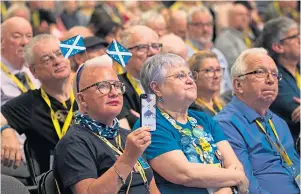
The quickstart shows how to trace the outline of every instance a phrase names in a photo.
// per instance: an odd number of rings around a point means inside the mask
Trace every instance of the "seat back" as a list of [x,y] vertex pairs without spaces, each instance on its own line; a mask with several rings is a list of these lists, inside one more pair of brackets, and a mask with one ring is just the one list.
[[20,182],[20,181],[15,178],[14,177],[1,174],[1,193],[8,194],[18,194],[16,193],[25,194],[30,194],[28,190],[25,185]]
[[41,173],[40,166],[37,160],[37,157],[35,152],[31,147],[29,142],[27,138],[24,143],[24,151],[27,163],[27,164],[31,179],[34,185],[38,185],[39,180],[38,176],[42,174]]
[[50,170],[49,171],[43,174],[39,182],[39,189],[38,187],[39,194],[60,194],[59,188],[57,183],[54,177],[53,172],[54,171]]

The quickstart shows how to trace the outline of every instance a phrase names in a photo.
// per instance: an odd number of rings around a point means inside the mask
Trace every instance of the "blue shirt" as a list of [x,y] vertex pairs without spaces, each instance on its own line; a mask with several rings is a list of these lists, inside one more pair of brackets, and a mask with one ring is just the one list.
[[[151,132],[152,136],[151,146],[150,144],[144,153],[147,160],[150,160],[165,153],[176,150],[183,150],[180,142],[181,138],[180,132],[172,126],[168,120],[162,115],[157,108],[156,115],[156,131]],[[159,189],[162,194],[208,194],[207,189],[203,188],[197,188],[187,187],[180,185],[173,184],[162,177],[154,170],[154,175],[157,185]],[[217,123],[212,119],[204,113],[191,110],[189,110],[188,115],[196,119],[198,124],[202,126],[206,132],[211,134],[213,138],[215,143],[219,142],[226,139],[221,129]],[[176,123],[183,127],[192,129],[188,121],[187,124],[182,125],[184,124]],[[135,129],[139,128],[140,124],[140,120],[138,120],[133,128]]]
[[[300,132],[300,122],[294,123],[291,119],[291,115],[294,110],[300,105],[294,101],[293,97],[301,98],[300,97],[300,90],[297,85],[295,78],[281,65],[278,65],[278,70],[282,75],[282,79],[279,83],[278,88],[279,88],[279,92],[275,100],[271,106],[270,109],[276,114],[286,121],[288,125],[294,139],[295,141],[298,137]],[[298,68],[299,70],[299,66],[298,64]]]
[[251,108],[235,96],[233,96],[232,100],[214,119],[219,123],[241,163],[243,164],[245,172],[249,180],[250,184],[249,189],[251,194],[299,194],[300,192],[292,176],[290,174],[284,167],[284,161],[282,160],[280,155],[272,145],[268,141],[265,134],[261,131],[256,122],[256,118],[264,127],[273,140],[276,141],[276,138],[268,123],[268,119],[271,119],[276,129],[281,142],[293,162],[300,171],[300,159],[295,151],[292,137],[286,122],[268,109],[266,116],[262,117]]

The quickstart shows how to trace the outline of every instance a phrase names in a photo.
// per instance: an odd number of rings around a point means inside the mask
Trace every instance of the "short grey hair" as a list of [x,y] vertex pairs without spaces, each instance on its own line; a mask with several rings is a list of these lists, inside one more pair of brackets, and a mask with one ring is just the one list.
[[148,11],[142,14],[141,18],[138,23],[139,25],[143,25],[148,26],[149,24],[149,23],[162,21],[162,22],[166,23],[164,17],[159,13],[153,10],[149,10],[151,11]]
[[281,39],[285,38],[285,34],[291,29],[293,28],[297,28],[297,25],[295,21],[287,17],[277,17],[279,18],[272,19],[266,22],[264,26],[264,28],[259,39],[258,46],[261,46],[268,50],[270,56],[275,60],[276,60],[278,54],[273,51],[272,47],[273,43],[279,43]]
[[211,18],[212,21],[213,19],[213,17],[211,13],[207,7],[203,6],[199,7],[194,7],[189,10],[187,17],[187,22],[188,24],[192,23],[192,19],[195,14],[199,12],[203,13],[207,13]]
[[162,53],[153,56],[146,60],[141,71],[140,76],[141,83],[146,93],[150,94],[154,93],[150,86],[151,82],[155,82],[160,85],[163,84],[163,83],[168,71],[168,69],[181,66],[187,66],[187,64],[185,60],[179,56],[174,54],[168,53]]
[[33,51],[34,47],[39,43],[42,41],[49,40],[58,41],[56,42],[60,43],[59,38],[58,40],[55,36],[48,34],[41,34],[32,38],[28,44],[24,47],[24,56],[25,64],[26,66],[33,65],[35,60],[35,53]]
[[30,20],[30,12],[29,8],[25,5],[24,4],[16,3],[17,4],[13,4],[7,11],[5,17],[4,15],[4,20],[6,20],[7,19],[15,16],[15,12],[18,10],[24,10],[27,14],[29,17]]
[[248,64],[245,61],[248,56],[252,54],[261,54],[268,55],[268,53],[266,49],[262,48],[250,48],[245,50],[239,55],[231,69],[231,75],[232,79],[241,75],[245,73],[247,69]]

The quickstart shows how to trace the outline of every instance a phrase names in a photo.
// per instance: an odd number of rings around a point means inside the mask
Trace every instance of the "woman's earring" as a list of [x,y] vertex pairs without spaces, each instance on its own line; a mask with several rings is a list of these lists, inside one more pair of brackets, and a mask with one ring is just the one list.
[[158,96],[157,99],[158,102],[162,103],[163,102],[163,98]]

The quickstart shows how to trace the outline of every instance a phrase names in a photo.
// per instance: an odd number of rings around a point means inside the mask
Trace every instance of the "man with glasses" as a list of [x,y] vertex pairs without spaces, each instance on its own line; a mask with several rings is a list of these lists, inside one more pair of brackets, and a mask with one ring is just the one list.
[[281,17],[268,21],[265,25],[261,37],[261,46],[265,48],[269,51],[270,56],[275,60],[278,67],[279,72],[283,75],[283,79],[279,84],[279,93],[276,99],[271,106],[271,110],[277,114],[286,121],[291,131],[293,137],[295,141],[298,139],[300,132],[300,87],[301,83],[300,76],[300,35],[297,24],[293,20],[286,17]]
[[203,50],[209,50],[216,54],[219,62],[222,68],[226,70],[224,73],[222,81],[222,86],[220,92],[223,93],[227,91],[232,91],[231,80],[228,68],[228,62],[226,58],[222,52],[215,47],[212,41],[213,35],[213,17],[210,12],[208,8],[201,6],[203,7],[193,9],[189,12],[188,17],[188,31],[186,42],[187,47],[188,51],[188,57],[190,57],[196,52]]
[[126,73],[120,75],[119,80],[123,82],[127,89],[123,96],[124,100],[124,104],[121,112],[118,118],[120,121],[122,127],[129,128],[133,126],[136,121],[139,117],[140,109],[140,101],[139,97],[144,91],[140,81],[140,72],[146,59],[160,52],[162,47],[162,44],[158,42],[159,38],[156,32],[149,28],[145,26],[138,25],[130,27],[124,31],[121,35],[121,43],[124,47],[128,48],[132,55],[126,66]]
[[234,95],[231,102],[213,119],[218,121],[232,147],[243,166],[250,183],[249,190],[251,194],[281,194],[286,193],[295,194],[300,193],[300,159],[294,147],[294,143],[288,127],[284,120],[272,112],[269,108],[275,99],[278,93],[278,83],[283,76],[279,73],[276,65],[272,58],[268,55],[266,50],[262,48],[254,48],[243,51],[234,64],[231,70]]
[[41,173],[47,171],[52,163],[52,158],[51,153],[59,139],[61,139],[67,131],[72,121],[73,112],[78,109],[72,90],[72,86],[70,80],[71,67],[68,59],[64,58],[60,50],[59,41],[56,37],[47,34],[43,34],[35,37],[25,46],[24,53],[25,62],[29,67],[35,78],[41,82],[41,89],[35,90],[31,90],[11,100],[1,107],[1,137],[2,151],[1,153],[2,161],[7,165],[18,167],[23,159],[20,150],[19,145],[14,132],[14,128],[20,134],[24,133],[27,137],[29,147],[36,155],[36,160],[39,165]]

